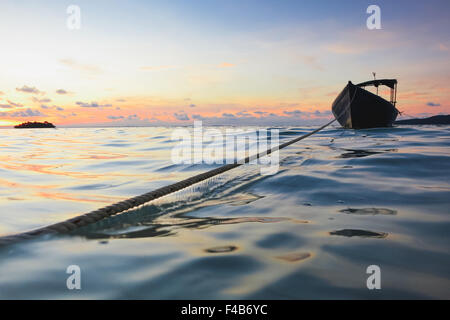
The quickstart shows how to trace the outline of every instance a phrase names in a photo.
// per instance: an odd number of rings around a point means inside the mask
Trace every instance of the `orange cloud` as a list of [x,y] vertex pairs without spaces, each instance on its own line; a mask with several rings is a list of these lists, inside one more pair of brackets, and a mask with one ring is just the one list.
[[444,51],[448,51],[450,50],[448,46],[447,46],[442,43],[440,43],[439,46],[439,50]]
[[235,65],[235,64],[224,62],[218,65],[219,68],[227,68],[234,67]]

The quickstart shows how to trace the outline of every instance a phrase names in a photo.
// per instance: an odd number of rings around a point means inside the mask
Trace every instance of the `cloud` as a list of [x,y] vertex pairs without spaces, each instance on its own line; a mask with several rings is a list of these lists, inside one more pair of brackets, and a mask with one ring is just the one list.
[[40,107],[43,109],[55,109],[59,111],[63,111],[65,109],[63,108],[55,105],[51,106],[50,106],[42,104]]
[[450,50],[449,47],[442,43],[439,43],[439,50],[442,51],[446,51],[446,52]]
[[151,124],[149,119],[147,118],[141,118],[139,115],[135,114],[131,114],[129,115],[111,115],[107,116],[107,119],[112,120],[114,120],[102,123],[97,123],[97,125],[104,126],[143,126],[145,127],[150,125]]
[[30,117],[34,117],[43,116],[43,114],[38,110],[33,110],[29,108],[24,111],[21,111],[17,113],[20,115],[24,115]]
[[79,101],[77,101],[76,104],[82,107],[89,108],[99,108],[108,107],[112,107],[112,105],[110,104],[99,104],[96,102],[87,103]]
[[224,113],[223,112],[222,117],[227,118],[236,118],[236,116],[230,113]]
[[300,116],[304,113],[303,112],[299,110],[294,110],[292,111],[283,111],[283,113],[289,116],[299,117]]
[[190,103],[189,107],[193,108],[197,106],[195,104],[191,104]]
[[323,111],[316,110],[313,114],[313,115],[318,116],[328,116],[332,114],[333,113],[329,110]]
[[439,103],[429,102],[425,105],[432,107],[437,107],[442,105]]
[[0,91],[0,95],[4,95],[4,92]]
[[[195,120],[201,120],[206,125],[226,125],[238,126],[242,125],[246,126],[250,125],[261,126],[287,125],[285,126],[300,125],[322,125],[327,122],[332,118],[332,113],[328,110],[320,111],[322,110],[290,110],[282,111],[278,114],[269,111],[259,110],[253,111],[248,109],[237,112],[226,112],[209,115],[205,115],[200,113],[190,114],[182,110],[170,114],[173,118],[169,120],[158,119],[154,113],[152,118],[141,119],[136,115],[110,115],[106,117],[110,122],[100,124],[105,125],[110,124],[116,126],[121,125],[152,126],[156,126],[160,125],[164,126],[179,125],[189,125]],[[158,115],[165,117],[170,113],[164,112]]]
[[320,125],[332,117],[331,111],[321,111],[317,110],[313,111],[302,111],[298,110],[288,111],[284,111],[281,115],[264,111],[244,111],[246,110],[235,113],[223,113],[217,116],[204,116],[197,114],[192,115],[191,118],[195,120],[201,120],[207,125],[253,125],[262,126],[285,125]]
[[12,106],[8,104],[0,104],[0,108],[12,108]]
[[224,62],[218,65],[219,68],[227,68],[234,67],[235,65],[235,64]]
[[26,93],[37,94],[43,94],[45,93],[39,90],[35,87],[30,87],[26,85],[25,85],[21,88],[16,88],[17,91]]
[[127,118],[127,120],[140,120],[140,117],[138,115],[134,114],[133,115],[129,115]]
[[237,116],[242,117],[250,117],[251,115],[245,110],[241,111],[240,111],[236,113]]
[[117,120],[126,118],[123,116],[109,116],[106,118],[113,120]]
[[63,89],[59,89],[55,91],[57,92],[55,93],[62,95],[69,94],[69,92]]
[[191,118],[197,120],[202,120],[206,118],[202,116],[197,114],[193,114],[192,116],[191,114]]
[[47,98],[39,99],[35,97],[34,97],[31,99],[35,102],[40,103],[47,103],[52,101],[51,99]]
[[189,116],[185,113],[181,111],[178,113],[174,113],[173,115],[176,119],[181,121],[185,121],[189,120]]
[[15,103],[9,100],[7,100],[10,105],[14,107],[23,107],[23,105],[19,103]]
[[117,102],[126,102],[126,100],[124,99],[116,99]]
[[0,112],[0,116],[7,117],[21,117],[25,118],[30,117],[40,117],[45,115],[38,110],[33,110],[29,108],[23,111],[10,112],[8,113],[4,112]]
[[60,59],[59,62],[64,65],[71,68],[72,69],[93,75],[99,74],[103,72],[103,70],[99,67],[94,65],[84,64],[83,64],[71,59]]
[[108,119],[115,120],[135,121],[144,121],[136,114],[131,114],[133,115],[123,116],[124,115],[117,116],[111,115],[107,116]]

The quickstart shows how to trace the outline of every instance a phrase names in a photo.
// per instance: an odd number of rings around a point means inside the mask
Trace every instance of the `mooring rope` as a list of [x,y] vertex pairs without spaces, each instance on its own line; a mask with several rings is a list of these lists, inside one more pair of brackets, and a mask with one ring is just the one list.
[[322,126],[308,133],[275,147],[251,156],[247,156],[244,160],[239,161],[216,168],[175,183],[135,197],[127,199],[82,215],[77,216],[64,221],[43,227],[29,231],[0,237],[0,246],[11,244],[23,240],[31,239],[40,236],[51,234],[64,234],[79,228],[99,221],[106,218],[142,205],[146,203],[178,191],[210,178],[218,175],[277,151],[306,138],[322,130],[330,125],[338,119],[350,106],[356,95],[357,89],[347,106],[343,110],[339,116]]

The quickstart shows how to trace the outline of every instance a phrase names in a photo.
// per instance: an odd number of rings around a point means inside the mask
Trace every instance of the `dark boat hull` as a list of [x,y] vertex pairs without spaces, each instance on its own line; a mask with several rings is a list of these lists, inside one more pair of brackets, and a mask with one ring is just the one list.
[[398,115],[398,110],[389,102],[381,97],[361,88],[356,86],[349,82],[347,85],[334,101],[332,107],[332,112],[340,124],[345,128],[361,129],[365,128],[386,127],[391,127]]

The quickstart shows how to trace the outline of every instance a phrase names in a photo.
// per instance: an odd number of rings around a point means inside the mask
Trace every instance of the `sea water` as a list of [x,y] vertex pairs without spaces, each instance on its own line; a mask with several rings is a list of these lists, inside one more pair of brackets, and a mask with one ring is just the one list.
[[[80,229],[70,234],[40,238],[0,247],[0,299],[52,299],[56,298],[95,299],[363,299],[450,298],[450,126],[400,126],[392,128],[364,130],[346,130],[332,126],[279,152],[279,170],[274,175],[261,175],[259,165],[246,165],[145,205]],[[173,164],[170,153],[176,143],[170,138],[174,128],[112,128],[0,129],[0,235],[8,235],[52,224],[170,184],[219,166],[215,164]],[[311,131],[312,127],[278,128],[281,143]],[[69,266],[78,266],[80,273],[80,289],[70,289],[67,284]],[[370,286],[370,266],[378,266],[379,289]]]

